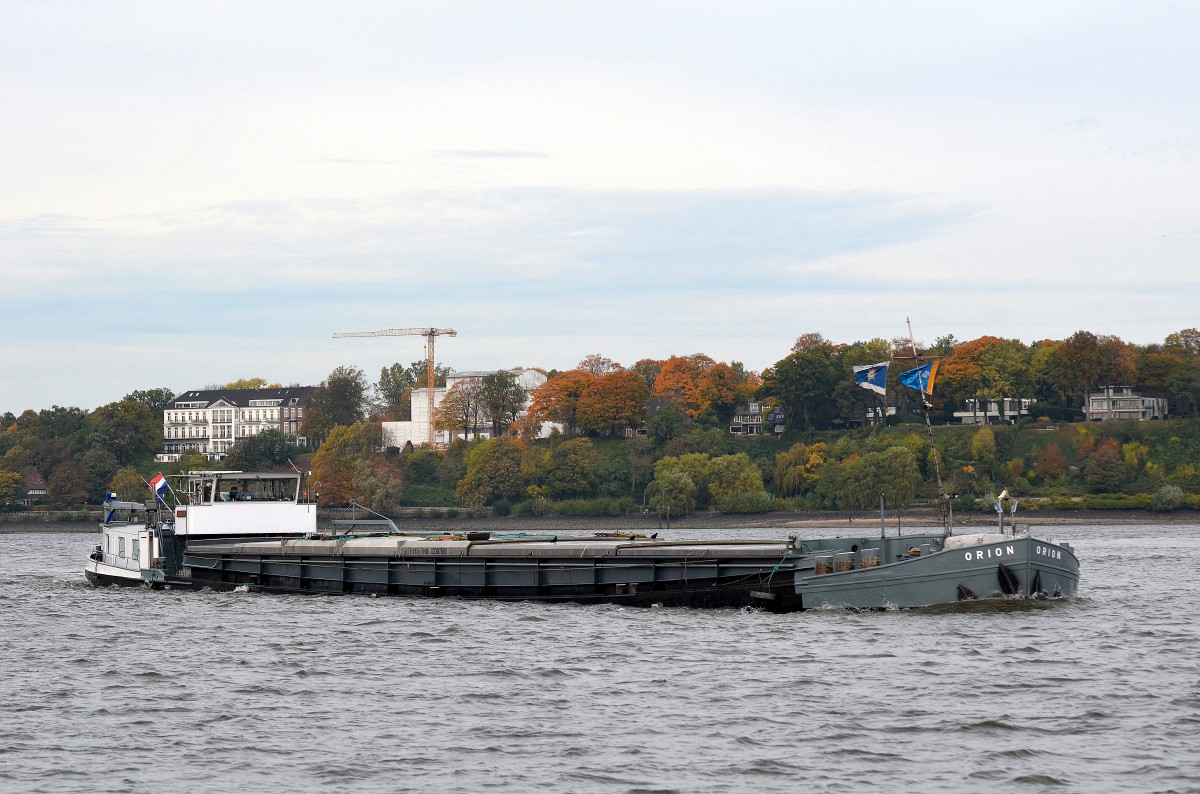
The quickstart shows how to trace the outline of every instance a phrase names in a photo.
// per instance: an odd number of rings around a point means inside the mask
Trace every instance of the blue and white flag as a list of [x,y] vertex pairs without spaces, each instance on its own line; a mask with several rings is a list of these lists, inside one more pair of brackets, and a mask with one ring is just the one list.
[[858,366],[853,367],[856,383],[863,388],[874,391],[882,395],[886,393],[886,381],[889,362],[882,362],[877,364]]

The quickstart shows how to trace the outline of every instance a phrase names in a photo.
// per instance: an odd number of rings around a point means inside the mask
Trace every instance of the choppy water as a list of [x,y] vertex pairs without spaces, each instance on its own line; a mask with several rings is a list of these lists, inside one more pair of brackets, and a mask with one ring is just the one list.
[[664,792],[905,791],[1200,791],[1200,527],[1191,526],[1057,527],[1052,534],[1076,545],[1083,567],[1082,598],[1069,602],[858,614],[826,611],[779,616],[756,612],[489,603],[90,588],[81,571],[93,534],[0,534],[0,791],[446,791]]

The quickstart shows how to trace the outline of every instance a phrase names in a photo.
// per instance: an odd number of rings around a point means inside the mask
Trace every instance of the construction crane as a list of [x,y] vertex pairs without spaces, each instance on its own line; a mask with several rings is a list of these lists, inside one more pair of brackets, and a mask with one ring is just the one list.
[[374,331],[333,333],[333,338],[359,337],[408,336],[417,335],[426,337],[427,368],[428,426],[428,440],[431,446],[434,442],[434,403],[435,375],[435,338],[440,335],[456,336],[458,332],[454,329],[424,328],[403,328],[399,329],[387,329]]

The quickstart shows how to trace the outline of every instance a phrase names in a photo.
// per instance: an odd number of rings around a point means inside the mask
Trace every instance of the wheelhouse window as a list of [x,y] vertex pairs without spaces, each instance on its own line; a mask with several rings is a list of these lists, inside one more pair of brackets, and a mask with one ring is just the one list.
[[139,560],[140,548],[140,539],[134,539],[132,542],[132,550],[131,559],[135,560]]
[[117,556],[120,558],[124,558],[126,556],[125,541],[125,537],[118,537],[118,552]]

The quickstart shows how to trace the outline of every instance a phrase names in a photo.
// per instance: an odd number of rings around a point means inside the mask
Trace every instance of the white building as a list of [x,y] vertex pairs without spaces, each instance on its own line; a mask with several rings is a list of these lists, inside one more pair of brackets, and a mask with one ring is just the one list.
[[304,445],[307,440],[299,434],[308,397],[315,387],[291,387],[272,389],[203,390],[182,393],[165,409],[163,419],[163,451],[155,456],[157,462],[176,462],[185,450],[192,449],[204,455],[209,460],[221,460],[238,440],[253,436],[268,429],[275,429],[287,435],[297,436],[297,443]]
[[1088,421],[1125,420],[1149,420],[1166,419],[1168,411],[1168,404],[1166,398],[1147,397],[1135,394],[1130,386],[1105,386],[1098,392],[1089,393],[1083,409]]
[[[427,388],[412,390],[410,402],[412,419],[408,421],[382,422],[385,446],[401,447],[410,442],[414,447],[429,443],[429,405]],[[468,381],[479,381],[496,371],[467,371],[453,373],[447,376],[445,387],[435,387],[434,392],[434,411],[440,405],[447,392],[457,384]],[[461,429],[452,434],[444,431],[436,431],[433,440],[434,446],[445,447],[451,440],[467,437],[477,437],[486,438],[491,436],[491,423],[481,414],[478,425],[471,429],[465,437]],[[529,393],[547,381],[546,375],[538,370],[528,369],[513,369],[517,382],[525,392],[526,396],[521,415],[527,410],[529,403]],[[543,430],[542,437],[548,437],[551,428],[547,425]]]
[[990,424],[1001,421],[1013,422],[1018,419],[1029,415],[1029,409],[1033,402],[1032,398],[1003,398],[999,400],[990,400],[985,403],[974,399],[967,399],[963,401],[965,410],[954,412],[953,416],[963,424],[970,425]]

